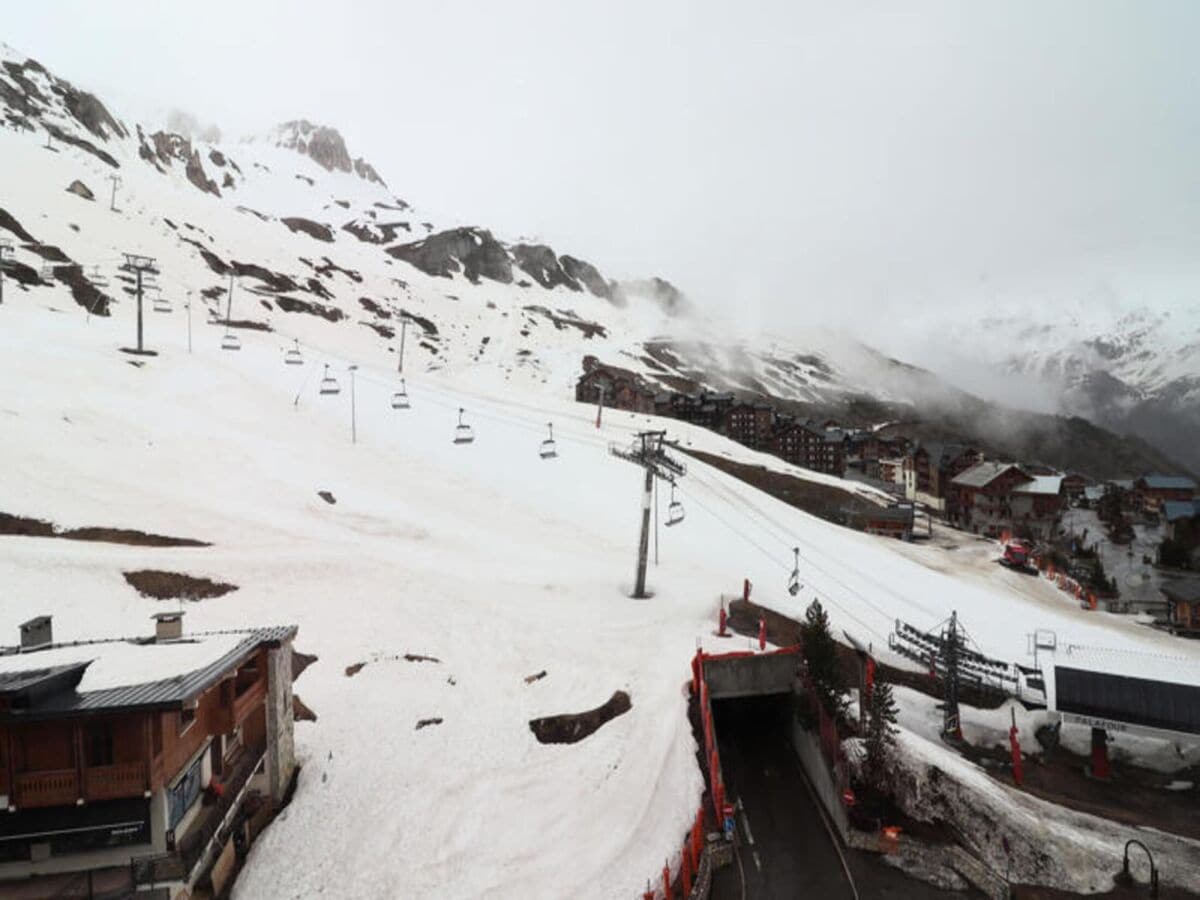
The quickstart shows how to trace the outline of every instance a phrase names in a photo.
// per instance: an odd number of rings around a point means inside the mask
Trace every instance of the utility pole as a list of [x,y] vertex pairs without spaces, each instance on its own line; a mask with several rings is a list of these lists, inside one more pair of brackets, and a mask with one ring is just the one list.
[[961,728],[959,708],[959,673],[960,639],[956,611],[952,611],[947,630],[943,634],[941,654],[945,670],[944,682],[945,686],[943,708],[944,712],[943,737],[961,740]]
[[121,180],[119,176],[115,174],[112,174],[107,177],[112,183],[112,190],[110,208],[111,211],[116,212],[115,199],[117,188]]
[[191,307],[190,294],[188,299],[185,303],[185,308],[187,316],[187,330],[188,352],[190,355],[192,352],[192,335],[191,312]]
[[597,385],[598,403],[596,422],[595,426],[598,430],[601,426],[602,415],[604,400],[607,391],[605,385]]
[[0,304],[3,304],[3,280],[5,261],[6,255],[12,252],[13,248],[12,241],[7,238],[0,238]]
[[352,443],[356,443],[356,408],[355,385],[355,373],[358,367],[355,363],[349,366],[351,378],[351,400],[352,422]]
[[665,431],[640,432],[630,447],[610,446],[610,454],[644,467],[645,475],[642,502],[639,548],[635,587],[633,597],[640,600],[646,597],[645,586],[646,573],[649,551],[649,538],[652,502],[655,477],[662,478],[674,484],[677,477],[683,476],[687,471],[684,465],[666,454],[663,448]]
[[49,150],[54,151],[55,149],[52,142],[52,135],[50,130],[47,125],[46,132],[47,142],[44,148]]
[[401,339],[399,353],[398,373],[403,373],[403,365],[406,332],[408,321],[408,317],[407,313],[401,313]]
[[125,262],[121,269],[134,274],[136,278],[136,285],[135,290],[137,302],[137,338],[136,353],[145,354],[143,343],[143,278],[144,274],[157,275],[158,271],[155,267],[155,261],[152,257],[136,254],[124,253]]

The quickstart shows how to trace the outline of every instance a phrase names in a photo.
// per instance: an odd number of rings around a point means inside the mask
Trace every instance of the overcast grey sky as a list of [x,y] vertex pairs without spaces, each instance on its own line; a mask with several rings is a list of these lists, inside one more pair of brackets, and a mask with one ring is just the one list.
[[1023,2],[863,3],[510,0],[311,2],[58,2],[6,7],[3,39],[70,79],[121,101],[127,114],[177,105],[233,134],[260,131],[285,118],[304,117],[336,126],[406,199],[491,227],[503,237],[534,236],[596,262],[611,276],[663,274],[701,302],[746,311],[755,323],[816,319],[848,324],[878,342],[904,329],[906,311],[1087,297],[1172,303],[1194,302],[1200,282],[1200,3]]

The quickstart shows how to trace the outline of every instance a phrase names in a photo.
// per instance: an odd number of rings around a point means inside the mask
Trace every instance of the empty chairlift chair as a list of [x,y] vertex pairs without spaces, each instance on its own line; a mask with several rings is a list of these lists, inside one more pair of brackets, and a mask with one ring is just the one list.
[[398,410],[411,408],[404,379],[402,377],[399,390],[393,393],[391,400],[391,408]]
[[685,513],[682,503],[675,498],[675,485],[672,481],[671,488],[671,498],[668,506],[667,517],[665,525],[669,527],[681,523],[685,517]]
[[340,385],[334,376],[329,373],[329,365],[325,364],[324,369],[324,373],[319,386],[319,394],[324,395],[336,395],[340,393]]
[[103,274],[98,265],[94,267],[87,279],[97,288],[104,288],[109,286],[109,280],[107,276]]
[[475,436],[472,428],[463,422],[463,416],[464,410],[460,407],[458,424],[455,430],[453,441],[454,444],[468,444],[473,443]]
[[240,337],[227,328],[221,342],[221,349],[229,351],[237,351],[241,349]]
[[172,312],[172,305],[169,299],[162,295],[161,289],[156,289],[156,294],[152,304],[153,311],[157,313],[168,313]]
[[539,456],[543,459],[549,459],[557,457],[557,452],[556,443],[553,436],[553,428],[552,423],[548,423],[549,437],[542,442],[539,449]]
[[787,587],[788,593],[792,596],[796,596],[802,587],[799,575],[799,552],[798,547],[794,549],[795,561],[793,570],[789,578]]
[[293,347],[288,349],[285,353],[284,361],[286,365],[303,365],[303,358],[298,343],[298,339],[295,339]]

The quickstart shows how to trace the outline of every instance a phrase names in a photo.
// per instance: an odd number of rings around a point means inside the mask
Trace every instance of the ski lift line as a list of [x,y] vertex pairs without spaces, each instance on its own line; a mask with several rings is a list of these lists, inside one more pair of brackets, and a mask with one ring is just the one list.
[[[821,548],[811,542],[786,532],[780,524],[744,497],[734,492],[726,486],[712,483],[698,476],[694,467],[691,478],[697,483],[708,487],[719,496],[724,496],[729,503],[729,498],[744,506],[770,529],[776,529],[775,537],[782,543],[790,544],[794,542],[802,544],[806,551],[805,559],[810,566],[823,574],[847,592],[857,597],[864,603],[886,617],[889,615],[860,592],[851,587],[831,572],[814,561],[813,557],[823,552]],[[861,572],[860,576],[897,600],[918,610],[932,619],[941,615],[940,610],[933,610],[908,597],[899,594],[886,585]]]
[[[777,555],[772,553],[747,534],[745,530],[738,528],[692,494],[690,498],[693,503],[698,506],[736,535],[761,552],[766,558],[779,565],[783,571],[790,571],[790,567],[785,564],[781,564]],[[827,592],[813,587],[813,594],[816,595],[830,606],[840,611],[862,628],[875,637],[881,639],[882,643],[886,645],[886,635],[870,625],[853,612],[829,596]],[[892,622],[891,618],[884,616],[885,621]]]
[[[814,562],[811,554],[805,558],[808,565],[822,574],[848,594],[876,612],[883,619],[890,622],[893,617],[870,599],[825,568]],[[735,507],[730,497],[748,507],[751,511],[755,512],[770,525],[774,523],[740,496],[730,491],[721,492],[720,486],[712,485],[702,478],[697,478],[693,467],[692,476],[696,483],[710,488],[717,499],[723,500],[728,506]],[[933,617],[928,610],[900,595],[890,592],[897,599],[918,609]],[[793,542],[780,540],[778,535],[773,535],[790,551],[795,548]],[[803,543],[819,553],[819,549],[793,536],[793,540]],[[792,570],[785,566],[790,575]],[[692,499],[696,499],[693,492]]]

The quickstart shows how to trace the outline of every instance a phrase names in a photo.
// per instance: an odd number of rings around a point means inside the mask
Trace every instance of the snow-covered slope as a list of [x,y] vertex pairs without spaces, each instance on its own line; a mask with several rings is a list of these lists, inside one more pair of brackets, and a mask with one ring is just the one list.
[[[415,316],[417,327],[406,347],[406,367],[487,370],[487,377],[546,384],[559,392],[570,390],[585,354],[638,371],[666,388],[694,384],[772,394],[783,399],[826,403],[858,392],[901,401],[921,396],[936,378],[893,362],[853,341],[817,329],[798,336],[736,338],[737,330],[698,315],[679,290],[660,277],[623,280],[607,276],[584,259],[541,244],[504,240],[484,227],[414,208],[385,185],[383,174],[349,150],[336,130],[303,121],[287,122],[255,138],[217,146],[122,120],[102,103],[7,47],[0,46],[0,111],[8,126],[0,135],[4,160],[0,234],[16,242],[9,273],[35,294],[55,279],[75,282],[77,302],[98,313],[128,315],[128,297],[114,281],[126,251],[153,256],[162,272],[159,284],[176,306],[190,300],[196,313],[225,317],[230,272],[235,275],[232,318],[249,327],[270,328],[280,341],[394,353],[401,313]],[[56,274],[37,275],[46,260],[64,265]],[[116,176],[116,211],[109,210]]]
[[[1118,617],[1081,611],[1050,584],[996,567],[992,543],[907,545],[850,531],[806,515],[697,462],[678,488],[689,517],[662,535],[648,601],[631,601],[641,472],[607,451],[647,425],[662,425],[686,445],[815,477],[691,427],[608,410],[598,432],[591,411],[566,399],[580,351],[638,334],[662,309],[627,295],[624,307],[584,289],[544,288],[514,269],[512,281],[433,276],[342,230],[344,221],[407,222],[412,230],[388,249],[455,226],[424,221],[372,181],[270,143],[203,149],[104,124],[104,138],[71,113],[63,85],[18,65],[61,122],[56,151],[44,149],[44,131],[0,130],[0,197],[16,247],[0,307],[0,511],[60,523],[131,528],[212,542],[212,547],[154,548],[0,535],[0,637],[34,614],[51,613],[59,640],[147,632],[159,604],[134,592],[121,573],[151,567],[234,582],[240,590],[187,607],[191,630],[296,622],[300,649],[320,656],[295,686],[320,719],[296,725],[302,772],[293,803],[255,845],[236,897],[634,897],[678,845],[702,790],[685,705],[685,684],[697,639],[709,642],[720,594],[751,578],[757,599],[796,617],[818,595],[837,625],[882,648],[895,618],[930,627],[955,610],[988,654],[1023,660],[1028,632],[1047,627],[1078,643],[1183,654],[1195,649]],[[54,246],[63,257],[114,275],[121,251],[154,254],[171,313],[146,312],[146,341],[159,355],[133,358],[134,308],[119,291],[107,317],[87,312],[103,305],[66,266],[43,281],[37,268]],[[527,727],[530,718],[594,708],[620,688],[631,694],[633,709],[576,745],[540,745]],[[430,321],[412,329],[405,364],[412,409],[394,410],[395,341],[381,337],[401,308]],[[201,310],[218,307],[235,268],[233,318],[273,329],[242,328],[239,352],[219,350],[221,326],[207,324]],[[457,265],[504,266],[482,232],[455,237]],[[801,548],[804,591],[794,599],[784,590],[795,545]],[[333,242],[288,229],[286,216],[328,224]],[[478,435],[469,446],[450,443],[460,407]],[[544,461],[536,452],[552,420],[560,456]],[[107,175],[119,174],[117,213],[104,202]],[[317,393],[326,365],[343,389],[336,396]],[[1,89],[12,121],[14,70],[6,66]],[[285,366],[283,351],[298,337],[305,364]],[[78,178],[97,194],[93,201],[64,190]],[[563,309],[606,328],[591,337]],[[406,662],[404,653],[434,656],[439,662]]]

